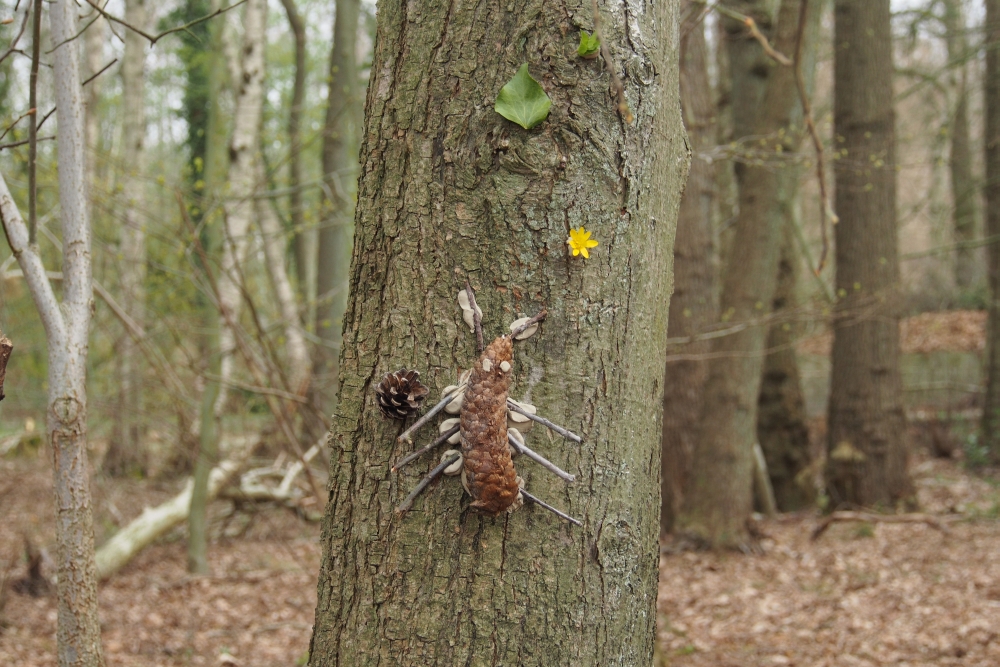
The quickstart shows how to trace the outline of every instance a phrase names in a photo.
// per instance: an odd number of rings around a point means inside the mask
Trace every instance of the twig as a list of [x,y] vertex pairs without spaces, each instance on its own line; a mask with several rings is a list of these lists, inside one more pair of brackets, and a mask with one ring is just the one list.
[[592,1],[594,21],[594,34],[596,35],[600,45],[601,54],[611,78],[617,95],[618,105],[617,109],[621,117],[629,124],[633,123],[634,117],[629,107],[626,99],[624,86],[617,72],[617,68],[604,39],[600,27],[600,20],[597,0]]
[[559,426],[544,418],[528,412],[509,399],[507,401],[507,408],[543,425],[564,437],[579,443],[583,442],[581,437],[569,431],[563,427]]
[[22,114],[7,126],[4,130],[2,134],[0,134],[0,141],[24,118],[35,114],[37,110],[31,107],[29,110]]
[[[0,150],[18,147],[27,144],[31,142],[27,139],[22,140],[5,144],[0,144]],[[46,136],[37,138],[38,142],[51,140],[55,140],[55,136]]]
[[480,354],[484,351],[484,341],[482,329],[481,318],[479,314],[479,310],[475,300],[475,295],[467,278],[465,287],[472,313],[477,344],[477,353]]
[[81,83],[81,87],[85,86],[94,80],[118,61],[119,59],[115,58],[95,73]]
[[575,482],[575,475],[565,472],[557,466],[532,450],[525,444],[518,442],[515,437],[508,432],[508,442],[520,453],[530,458],[557,476],[569,482]]
[[511,338],[516,340],[517,336],[521,334],[529,328],[545,320],[547,316],[547,310],[544,309],[537,314],[529,319],[511,332]]
[[802,67],[804,43],[804,37],[809,0],[802,0],[800,10],[796,44],[795,63],[794,67],[796,84],[803,110],[804,118],[813,144],[817,159],[816,174],[820,192],[821,222],[820,228],[822,243],[821,253],[814,273],[818,276],[824,268],[829,246],[827,227],[828,216],[835,225],[838,219],[831,207],[826,187],[824,149],[814,121],[811,104],[806,89]]
[[177,32],[184,31],[198,24],[213,18],[245,3],[248,0],[240,0],[228,6],[219,9],[209,14],[182,25],[171,28],[155,35],[150,34],[105,11],[91,0],[85,0],[89,5],[111,22],[116,23],[140,35],[148,40],[151,46],[156,44],[159,40],[168,35]]
[[945,535],[950,535],[950,530],[941,522],[928,514],[915,513],[896,515],[883,515],[866,512],[844,511],[834,512],[823,520],[813,531],[811,535],[811,540],[816,541],[833,523],[853,521],[876,523],[923,523],[941,532]]
[[548,504],[523,489],[521,489],[522,496],[530,500],[536,504],[552,512],[558,516],[578,526],[582,527],[582,523],[576,519]]
[[20,28],[17,34],[12,41],[10,47],[0,57],[0,64],[12,53],[16,51],[16,46],[26,29],[28,19],[31,14],[31,11],[26,11],[25,15]]
[[779,52],[774,49],[765,35],[760,32],[756,22],[753,18],[734,10],[724,6],[719,3],[716,3],[711,7],[719,13],[742,23],[747,27],[751,35],[761,46],[766,54],[781,65],[788,66],[792,66],[793,62],[790,58]]
[[413,433],[424,425],[447,405],[453,400],[457,398],[464,389],[462,385],[458,389],[444,396],[439,403],[433,407],[400,435],[397,439],[398,442],[411,442],[410,437]]
[[431,443],[420,449],[404,457],[392,466],[392,472],[396,472],[400,469],[418,458],[422,455],[441,445],[454,435],[460,431],[460,426],[456,425],[443,433]]
[[436,478],[441,475],[446,468],[459,460],[461,454],[455,454],[439,464],[425,476],[396,509],[396,513],[400,515],[409,510],[417,496]]
[[51,108],[41,119],[38,123],[37,130],[40,130],[42,126],[52,114],[56,111],[56,107]]
[[35,245],[37,241],[37,183],[36,179],[37,159],[37,90],[38,68],[40,49],[40,18],[42,4],[41,0],[35,0],[33,8],[32,43],[32,52],[29,82],[29,108],[35,110],[29,120],[28,188],[28,213],[29,245]]

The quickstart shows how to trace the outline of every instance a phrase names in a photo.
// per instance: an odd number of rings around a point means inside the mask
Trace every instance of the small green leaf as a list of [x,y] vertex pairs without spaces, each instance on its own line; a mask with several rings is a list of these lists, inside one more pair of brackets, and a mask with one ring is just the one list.
[[600,50],[600,38],[595,34],[591,34],[581,30],[580,33],[580,43],[578,49],[578,55],[583,58],[588,59],[596,58]]
[[518,124],[526,129],[531,129],[547,118],[551,104],[551,100],[536,80],[532,78],[528,71],[528,66],[526,62],[518,71],[516,75],[503,87],[497,97],[495,105],[495,111],[509,120]]

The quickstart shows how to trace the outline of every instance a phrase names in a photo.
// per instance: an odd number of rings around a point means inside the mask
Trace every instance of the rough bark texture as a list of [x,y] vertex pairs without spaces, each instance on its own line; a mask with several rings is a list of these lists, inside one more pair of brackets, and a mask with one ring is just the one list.
[[[121,302],[128,316],[142,328],[145,320],[145,223],[140,212],[143,199],[144,140],[145,136],[144,71],[147,40],[133,31],[125,30],[125,52],[121,68],[123,119],[122,141],[123,145],[122,162],[125,172],[122,177],[122,213],[120,247],[121,256],[120,277]],[[117,355],[119,378],[119,395],[112,435],[102,468],[107,474],[116,475],[142,474],[145,470],[146,460],[142,435],[144,419],[142,401],[142,353],[133,337],[126,332],[119,341]],[[126,0],[125,18],[130,24],[144,29],[148,24],[145,0]]]
[[[575,57],[579,29],[593,29],[592,5],[554,2],[439,4],[387,0],[379,6],[376,48],[367,102],[360,191],[337,409],[331,437],[330,497],[322,538],[324,552],[310,662],[314,665],[640,665],[652,660],[657,572],[660,411],[674,222],[687,162],[677,97],[677,29],[674,3],[602,5],[602,29],[624,80],[635,125],[622,124],[602,62]],[[492,518],[470,512],[460,484],[448,479],[430,488],[400,520],[392,510],[423,473],[417,465],[393,476],[390,464],[413,447],[395,444],[400,425],[381,419],[371,389],[386,370],[417,367],[433,391],[455,382],[457,370],[475,362],[475,347],[455,298],[466,275],[471,277],[490,337],[519,315],[546,307],[550,315],[537,334],[517,347],[512,394],[529,400],[547,417],[582,433],[582,446],[556,439],[543,447],[556,464],[578,475],[570,486],[526,462],[519,471],[533,493],[584,520],[584,528],[571,527],[536,506]],[[547,122],[529,132],[513,125],[492,111],[496,94],[525,61],[554,102]],[[568,229],[585,225],[600,242],[589,260],[571,256],[566,244]]]
[[[986,29],[985,114],[985,145],[986,183],[984,190],[986,205],[986,232],[988,237],[1000,236],[1000,0],[986,0]],[[1000,243],[994,242],[987,246],[987,262],[991,297],[989,310],[987,356],[987,383],[982,422],[981,435],[984,444],[989,448],[993,461],[1000,463]]]
[[[360,0],[339,0],[336,7],[333,44],[330,59],[328,100],[323,134],[322,163],[325,197],[319,240],[317,279],[316,332],[326,345],[316,349],[314,356],[314,376],[322,386],[333,387],[337,377],[337,351],[342,339],[343,317],[346,305],[352,237],[351,216],[357,169],[356,137],[358,97],[356,54],[356,42],[360,9]],[[321,395],[317,398],[323,403],[323,412],[329,412],[329,398]]]
[[[967,76],[967,51],[966,28],[962,8],[962,0],[944,0],[944,18],[949,61],[958,63],[952,71],[951,84],[956,100],[950,131],[951,151],[949,164],[953,206],[953,240],[957,243],[973,243],[976,233],[976,216],[977,185],[972,172],[972,145],[970,135]],[[980,251],[976,248],[968,247],[957,250],[955,261],[955,285],[961,290],[967,290],[972,287],[977,274],[977,267]]]
[[[708,71],[708,49],[701,17],[703,5],[687,0],[682,4],[680,75],[680,94],[684,120],[693,157],[687,182],[680,206],[674,254],[674,293],[670,303],[669,338],[682,338],[706,331],[718,318],[718,266],[713,233],[716,166],[697,154],[714,146],[716,142],[716,112]],[[702,341],[670,347],[664,382],[663,435],[661,466],[662,491],[661,526],[663,532],[670,532],[682,502],[685,484],[691,473],[691,455],[697,439],[697,426],[707,362],[696,357],[709,351],[709,341]],[[669,359],[675,355],[685,355],[689,358]]]
[[[747,542],[746,521],[752,510],[753,446],[756,440],[757,407],[767,332],[764,326],[751,326],[742,331],[713,340],[699,422],[699,440],[693,454],[693,476],[677,528],[697,541],[716,546],[737,546]],[[719,308],[724,320],[738,324],[769,314],[776,289],[779,254],[784,218],[781,213],[781,189],[784,177],[773,165],[749,163],[739,171],[740,207],[730,255],[725,269]],[[797,149],[799,133],[791,131],[792,115],[798,100],[792,68],[772,65],[752,134],[761,137],[774,152],[789,153]],[[774,38],[775,48],[784,53],[794,53],[800,6],[799,0],[782,1]],[[734,105],[737,82],[737,60],[731,59],[734,75]],[[734,126],[744,115],[734,111]]]
[[835,208],[841,220],[835,227],[837,305],[835,314],[828,424],[829,452],[828,479],[831,498],[835,504],[890,505],[912,493],[906,466],[905,426],[899,368],[899,273],[896,210],[894,111],[892,101],[892,43],[889,0],[835,1],[835,106],[834,129],[840,153],[834,167],[836,182]]

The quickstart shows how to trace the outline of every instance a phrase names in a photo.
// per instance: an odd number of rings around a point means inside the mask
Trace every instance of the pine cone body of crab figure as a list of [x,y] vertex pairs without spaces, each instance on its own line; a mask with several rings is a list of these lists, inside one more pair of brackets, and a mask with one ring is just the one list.
[[501,336],[493,341],[484,351],[472,369],[460,415],[460,425],[462,452],[464,458],[463,479],[470,494],[473,498],[472,510],[495,516],[516,507],[520,497],[520,480],[512,463],[507,436],[507,409],[506,402],[511,379],[513,349],[509,336]]
[[403,368],[394,373],[387,373],[375,388],[377,403],[380,410],[387,418],[404,419],[413,412],[419,409],[424,399],[430,390],[419,381],[419,371]]

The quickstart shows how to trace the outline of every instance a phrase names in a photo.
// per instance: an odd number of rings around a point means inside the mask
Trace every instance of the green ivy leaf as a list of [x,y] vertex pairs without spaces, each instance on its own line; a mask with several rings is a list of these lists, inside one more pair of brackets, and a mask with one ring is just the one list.
[[600,38],[595,34],[591,34],[581,30],[580,33],[580,43],[578,49],[578,55],[583,58],[588,59],[592,59],[598,56],[600,49]]
[[501,90],[497,97],[495,105],[495,111],[504,117],[526,129],[531,129],[547,118],[551,104],[551,100],[536,80],[529,75],[527,62],[520,67],[517,73]]

